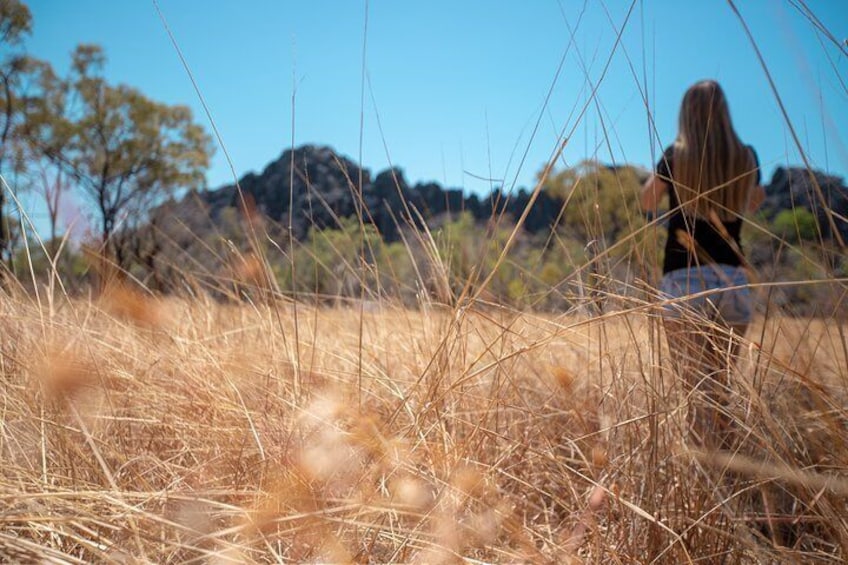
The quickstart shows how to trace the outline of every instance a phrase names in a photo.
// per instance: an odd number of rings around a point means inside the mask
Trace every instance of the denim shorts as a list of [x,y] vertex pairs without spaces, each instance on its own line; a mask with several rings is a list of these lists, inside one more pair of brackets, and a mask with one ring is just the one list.
[[671,300],[662,305],[664,317],[682,317],[688,312],[731,325],[745,325],[751,322],[753,315],[753,296],[748,286],[748,279],[744,268],[720,264],[707,264],[693,267],[674,270],[664,275],[660,283],[661,300]]

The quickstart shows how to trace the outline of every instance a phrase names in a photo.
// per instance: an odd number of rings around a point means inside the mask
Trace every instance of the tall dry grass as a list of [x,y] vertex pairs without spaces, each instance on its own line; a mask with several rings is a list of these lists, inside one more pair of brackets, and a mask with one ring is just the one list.
[[[280,295],[269,272],[259,225],[245,226],[251,249],[216,290],[232,302],[212,301],[195,284],[192,299],[158,298],[125,282],[92,298],[67,296],[55,271],[30,294],[7,280],[0,290],[0,561],[62,563],[422,562],[643,563],[843,563],[848,557],[848,349],[845,318],[793,318],[767,301],[774,286],[762,283],[760,317],[740,341],[739,356],[728,356],[731,388],[724,410],[735,434],[729,450],[707,452],[692,445],[686,417],[691,399],[672,368],[678,351],[669,351],[650,295],[633,287],[638,278],[647,279],[658,245],[651,225],[632,233],[633,257],[611,253],[628,242],[592,243],[592,258],[577,268],[579,286],[571,293],[568,280],[550,291],[580,303],[606,299],[612,307],[553,316],[513,310],[484,302],[488,272],[457,286],[430,232],[411,232],[433,277],[436,298],[422,297],[418,309],[406,309],[389,300],[355,301],[350,308],[321,307]],[[844,303],[845,280],[823,265],[823,280]],[[344,264],[361,282],[368,267],[364,241],[359,260]],[[534,195],[560,158],[567,135],[559,141]],[[516,226],[495,264],[505,263],[521,226]],[[569,127],[577,128],[597,89]],[[276,242],[283,257],[297,242]],[[765,230],[751,221],[745,229]]]
[[844,328],[832,322],[771,316],[752,327],[734,369],[731,414],[740,438],[736,452],[701,453],[687,445],[686,399],[670,367],[656,319],[646,309],[598,317],[532,315],[491,308],[405,310],[381,303],[366,310],[298,306],[298,334],[290,304],[226,305],[209,301],[126,297],[120,309],[107,300],[57,300],[49,310],[22,294],[6,293],[0,307],[0,382],[4,396],[0,435],[1,560],[57,562],[497,562],[674,563],[697,562],[843,562],[848,548],[848,410]]

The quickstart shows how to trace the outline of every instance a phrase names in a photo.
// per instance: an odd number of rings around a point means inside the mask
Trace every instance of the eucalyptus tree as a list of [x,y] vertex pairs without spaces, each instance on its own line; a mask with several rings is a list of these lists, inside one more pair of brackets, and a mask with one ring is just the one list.
[[135,88],[123,84],[112,85],[104,78],[105,54],[97,45],[79,45],[74,52],[69,77],[58,80],[44,73],[41,96],[28,116],[28,137],[43,155],[67,174],[78,193],[95,213],[98,222],[97,231],[105,253],[121,267],[126,267],[129,259],[125,234],[143,221],[151,207],[179,189],[199,188],[205,183],[205,171],[213,150],[210,137],[200,125],[194,122],[191,110],[183,105],[171,106],[152,100]]

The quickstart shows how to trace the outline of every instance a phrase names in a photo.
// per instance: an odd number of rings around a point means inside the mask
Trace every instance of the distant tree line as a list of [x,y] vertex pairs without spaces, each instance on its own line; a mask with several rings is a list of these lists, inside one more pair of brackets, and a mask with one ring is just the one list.
[[[170,200],[151,213],[156,229],[148,229],[145,241],[158,241],[157,267],[137,274],[167,272],[167,288],[192,286],[200,280],[203,287],[238,286],[245,257],[269,271],[278,291],[305,299],[329,300],[389,297],[411,305],[428,296],[450,302],[470,295],[500,303],[553,310],[585,306],[593,311],[609,307],[620,297],[636,296],[641,281],[656,281],[664,227],[649,225],[637,205],[637,195],[648,171],[628,165],[610,166],[592,160],[552,172],[544,181],[531,208],[529,190],[509,192],[496,188],[486,196],[470,195],[432,183],[409,184],[401,168],[388,169],[375,175],[327,147],[307,145],[285,151],[261,172],[247,174],[236,184],[206,191],[192,191],[182,198]],[[838,278],[846,266],[830,234],[821,231],[809,174],[802,169],[777,169],[767,187],[768,198],[762,210],[743,231],[743,245],[754,266],[770,281]],[[840,303],[838,296],[822,287],[792,286],[773,297],[802,313]],[[815,172],[817,179],[837,215],[848,209],[843,179]],[[257,229],[265,237],[259,246],[246,234]],[[167,223],[166,218],[180,218],[179,224]]]

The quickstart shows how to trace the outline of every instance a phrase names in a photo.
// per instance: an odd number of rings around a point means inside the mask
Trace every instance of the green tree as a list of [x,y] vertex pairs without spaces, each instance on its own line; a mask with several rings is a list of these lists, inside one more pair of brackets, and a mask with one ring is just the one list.
[[[381,283],[379,276],[381,263],[383,259],[383,244],[375,227],[370,225],[361,226],[355,218],[342,218],[336,228],[312,229],[305,241],[296,243],[292,256],[275,269],[280,288],[288,292],[294,291],[318,297],[358,297],[363,290],[375,299]],[[292,286],[292,268],[295,269],[295,286]],[[361,255],[363,248],[365,252],[364,262]]]
[[791,242],[805,241],[815,239],[819,233],[817,220],[814,214],[805,208],[799,207],[791,209],[786,209],[779,212],[775,217],[773,221],[773,231],[781,237]]
[[[0,0],[0,175],[6,178],[6,170],[11,162],[13,144],[22,115],[19,90],[21,78],[25,71],[26,59],[21,48],[23,40],[31,31],[32,19],[29,9],[17,0]],[[10,238],[11,233],[6,210],[6,188],[0,185],[0,260],[11,259]]]
[[405,303],[414,304],[418,298],[418,292],[427,286],[422,280],[416,261],[413,255],[414,251],[403,242],[398,241],[390,243],[381,243],[378,249],[377,266],[380,284],[384,293]]
[[[456,219],[446,222],[437,233],[436,241],[439,248],[439,256],[444,265],[444,269],[448,277],[448,282],[454,296],[459,295],[466,284],[474,281],[475,276],[480,270],[480,265],[484,252],[481,248],[483,244],[485,235],[476,224],[472,214],[463,211]],[[439,275],[437,270],[434,277]]]
[[28,136],[48,159],[62,168],[98,213],[99,229],[105,251],[120,267],[126,267],[129,259],[127,244],[117,230],[131,231],[152,206],[179,188],[197,188],[204,184],[204,172],[213,150],[210,139],[201,126],[194,123],[190,109],[184,106],[169,106],[151,100],[135,89],[125,85],[110,86],[102,75],[106,57],[101,48],[94,45],[79,45],[73,54],[71,72],[66,80],[57,80],[45,75],[38,104],[29,115]]
[[[446,222],[434,234],[439,256],[431,258],[430,265],[434,293],[442,300],[454,300],[463,295],[479,294],[481,298],[514,305],[524,305],[527,301],[532,275],[532,260],[527,256],[531,249],[527,241],[528,235],[523,232],[517,233],[517,238],[506,256],[502,258],[502,252],[513,233],[513,225],[507,223],[502,226],[493,221],[486,225],[478,224],[469,212],[462,212],[454,220]],[[449,296],[445,296],[445,291],[438,282],[445,277]],[[487,281],[487,287],[481,288],[483,281]]]
[[543,189],[564,200],[563,218],[557,234],[558,243],[562,243],[561,251],[571,256],[569,262],[580,274],[570,287],[579,301],[590,300],[604,308],[606,297],[621,294],[614,281],[632,278],[632,262],[639,259],[646,232],[640,230],[646,224],[638,202],[643,172],[632,166],[607,166],[595,161],[583,161],[576,167],[559,171],[547,179]]
[[584,161],[576,167],[560,171],[549,177],[545,183],[544,190],[566,202],[563,218],[563,222],[570,235],[587,240],[603,240],[607,246],[620,239],[643,224],[638,202],[639,189],[641,185],[639,170],[631,166],[608,167],[595,161]]

